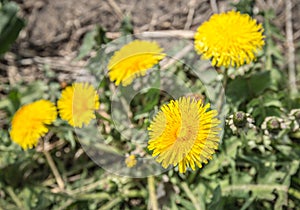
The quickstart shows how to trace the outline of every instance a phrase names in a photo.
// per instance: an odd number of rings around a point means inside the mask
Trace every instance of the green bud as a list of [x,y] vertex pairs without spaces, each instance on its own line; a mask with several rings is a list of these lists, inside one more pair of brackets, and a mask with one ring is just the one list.
[[267,129],[272,132],[279,132],[280,128],[280,123],[278,119],[277,118],[274,118],[270,119],[267,123]]
[[233,118],[233,122],[236,127],[240,127],[241,128],[245,126],[247,122],[247,117],[245,113],[241,111],[237,111],[239,112],[234,113]]

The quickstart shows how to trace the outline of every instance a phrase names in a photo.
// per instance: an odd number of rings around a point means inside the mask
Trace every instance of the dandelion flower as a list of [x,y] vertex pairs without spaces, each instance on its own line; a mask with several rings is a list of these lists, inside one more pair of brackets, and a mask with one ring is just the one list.
[[203,163],[207,163],[212,157],[218,147],[219,139],[219,133],[220,129],[219,127],[220,121],[216,118],[217,114],[217,110],[212,110],[208,111],[210,104],[203,105],[202,101],[184,97],[183,97],[178,100],[173,100],[168,104],[162,106],[161,109],[154,118],[148,129],[150,138],[148,144],[148,149],[153,151],[152,157],[157,157],[156,161],[162,164],[165,169],[170,165],[176,166],[177,164],[180,173],[184,173],[189,166],[192,170],[195,170],[195,165],[201,168]]
[[109,72],[108,73],[111,81],[115,81],[115,84],[118,85],[121,83],[125,86],[131,84],[134,78],[138,76],[144,76],[147,70],[152,67],[165,57],[165,54],[162,53],[163,49],[155,42],[136,40],[124,46],[118,51],[114,54],[109,62],[108,67]]
[[100,104],[99,101],[99,97],[96,91],[93,86],[87,83],[75,83],[71,86],[69,86],[62,91],[61,97],[58,101],[57,104],[59,111],[60,117],[64,120],[68,121],[70,125],[81,128],[84,124],[88,125],[91,120],[95,119],[95,115],[94,111],[98,109]]
[[230,12],[218,14],[214,14],[209,21],[205,22],[198,28],[194,38],[195,49],[197,53],[203,55],[203,59],[212,59],[212,66],[223,66],[227,67],[232,66],[240,66],[245,63],[248,64],[255,59],[255,55],[259,49],[261,49],[264,44],[263,28],[261,24],[257,24],[256,20],[252,19],[248,14],[240,14],[240,12],[230,11]]
[[13,142],[17,143],[19,145],[25,150],[32,148],[38,144],[39,138],[43,136],[48,132],[48,128],[45,126],[50,124],[56,120],[57,114],[56,108],[54,104],[47,100],[39,100],[32,103],[22,106],[15,114],[12,119],[10,135]]
[[135,166],[137,162],[135,155],[131,155],[129,156],[125,159],[125,163],[128,168],[131,168]]

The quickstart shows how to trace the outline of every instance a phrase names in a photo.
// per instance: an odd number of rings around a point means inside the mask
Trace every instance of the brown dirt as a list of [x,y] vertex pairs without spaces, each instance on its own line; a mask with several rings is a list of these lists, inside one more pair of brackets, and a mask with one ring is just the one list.
[[[72,61],[76,56],[83,37],[87,32],[93,29],[96,25],[100,25],[110,32],[118,32],[122,19],[126,16],[130,16],[132,20],[135,33],[146,31],[171,30],[194,30],[213,13],[225,11],[231,9],[230,2],[237,2],[237,0],[233,1],[179,0],[106,0],[37,0],[16,0],[21,8],[20,15],[26,19],[27,25],[10,52],[0,62],[0,70],[4,70],[0,79],[0,83],[12,84],[19,81],[24,80],[28,82],[43,78],[42,69],[47,65],[58,73],[58,80],[63,80],[69,75],[83,68],[86,62],[82,61],[76,62]],[[276,11],[276,19],[273,21],[285,36],[285,1],[279,0],[257,0],[255,6],[258,11],[266,10],[272,8]],[[300,1],[293,0],[293,17],[294,43],[299,43],[300,37]],[[61,78],[61,74],[66,75]]]
[[72,51],[77,50],[83,35],[97,24],[103,26],[108,31],[115,32],[119,30],[123,16],[131,16],[136,32],[144,31],[182,29],[184,29],[190,8],[194,9],[196,16],[186,29],[195,29],[201,22],[209,17],[212,13],[210,5],[207,1],[200,0],[194,1],[167,0],[163,1],[131,0],[132,1],[120,0],[113,1],[109,0],[105,1],[93,0],[67,0],[69,1],[53,0],[40,1],[32,0],[28,0],[21,2],[23,16],[27,19],[28,23],[19,40],[19,43],[24,50],[30,48],[41,53],[40,56],[56,56],[69,54]]

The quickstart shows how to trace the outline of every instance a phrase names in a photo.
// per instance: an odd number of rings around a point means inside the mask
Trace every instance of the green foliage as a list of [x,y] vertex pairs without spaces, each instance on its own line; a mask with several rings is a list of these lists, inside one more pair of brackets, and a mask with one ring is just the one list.
[[236,3],[231,4],[235,7],[236,7],[236,9],[242,13],[246,13],[250,15],[251,17],[253,14],[253,9],[255,2],[255,0],[241,0]]
[[105,33],[106,33],[105,29],[100,26],[96,26],[95,29],[87,33],[84,37],[83,42],[79,50],[79,55],[78,53],[77,59],[79,60],[83,58],[89,54],[95,47],[96,51],[102,44],[105,44],[109,42],[110,40],[107,38]]
[[250,99],[251,98],[258,96],[265,90],[270,87],[271,82],[270,71],[266,71],[262,72],[256,72],[248,76],[240,76],[231,81],[228,85],[226,97],[227,95],[229,102],[231,102],[237,105]]
[[14,41],[15,41],[19,34],[21,30],[25,25],[24,20],[23,20],[17,16],[17,11],[18,13],[19,8],[17,4],[13,2],[9,2],[5,3],[0,3],[0,44],[1,42],[0,49],[0,55],[6,52]]
[[129,16],[126,16],[123,20],[121,24],[121,26],[120,31],[121,31],[123,36],[124,36],[128,35],[133,34],[134,30],[133,32],[133,27],[131,19]]

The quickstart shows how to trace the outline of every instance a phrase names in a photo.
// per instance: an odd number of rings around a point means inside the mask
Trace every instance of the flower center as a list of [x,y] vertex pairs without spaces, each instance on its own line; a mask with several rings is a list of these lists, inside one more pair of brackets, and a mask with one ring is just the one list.
[[82,113],[87,111],[88,109],[87,103],[83,102],[84,101],[81,101],[77,102],[77,104],[74,104],[73,107],[73,113],[76,114],[82,114]]
[[193,139],[192,136],[193,138],[193,133],[191,129],[192,128],[190,128],[187,126],[182,126],[178,128],[176,133],[176,137],[178,138],[175,138],[179,141],[187,141]]

